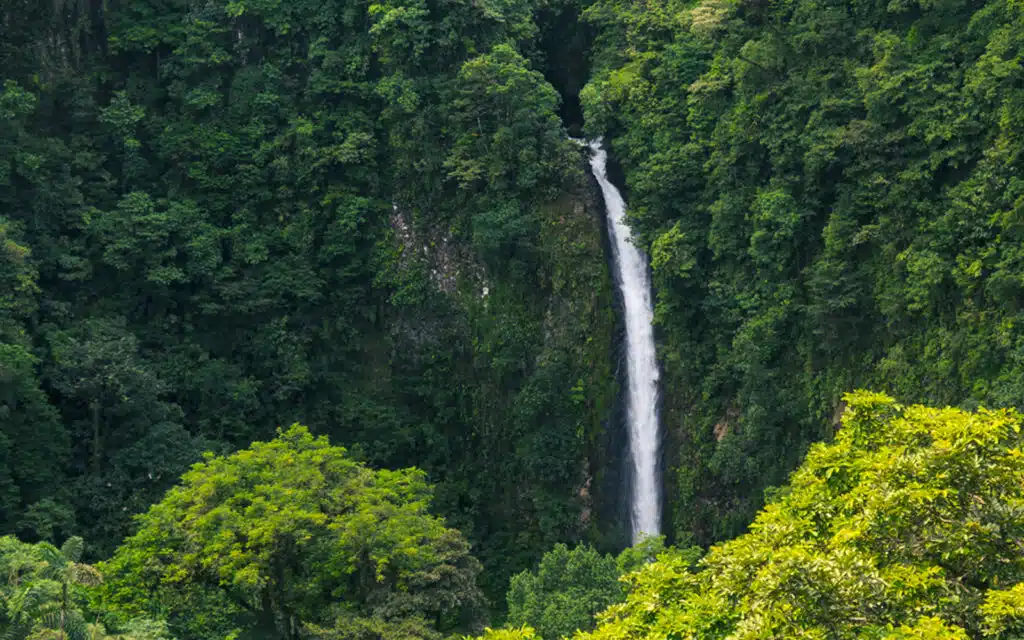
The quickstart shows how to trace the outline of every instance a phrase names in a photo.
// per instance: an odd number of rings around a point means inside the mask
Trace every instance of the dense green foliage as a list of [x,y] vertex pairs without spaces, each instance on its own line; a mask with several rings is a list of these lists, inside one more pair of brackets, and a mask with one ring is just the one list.
[[782,482],[811,442],[827,436],[836,423],[842,392],[855,387],[877,388],[913,401],[966,406],[1024,406],[1021,311],[1024,97],[1024,5],[1014,0],[760,2],[756,0],[598,0],[586,14],[599,31],[595,73],[582,98],[590,131],[605,134],[624,168],[633,223],[652,255],[666,394],[665,422],[671,441],[670,507],[676,536],[706,543],[742,532],[762,501],[763,489]]
[[60,549],[48,543],[26,544],[10,536],[0,537],[0,639],[9,640],[169,640],[164,622],[140,618],[130,619],[121,633],[110,635],[104,626],[86,615],[88,607],[88,589],[102,582],[101,574],[93,567],[79,562],[85,544],[81,538],[69,538]]
[[523,571],[512,578],[507,595],[508,607],[507,623],[513,626],[531,628],[543,638],[559,638],[573,635],[577,630],[589,631],[592,627],[595,615],[624,598],[625,594],[620,578],[646,562],[653,560],[663,548],[663,538],[657,537],[647,539],[624,551],[616,558],[608,554],[602,555],[588,544],[571,549],[560,543],[544,555],[536,569]]
[[589,630],[594,615],[621,600],[624,595],[615,561],[611,555],[601,555],[591,547],[580,547],[570,550],[561,543],[544,555],[536,571],[525,571],[513,577],[508,594],[508,624],[516,626],[529,625],[543,638],[558,638],[571,635],[578,629]]
[[299,420],[377,467],[422,467],[438,485],[436,507],[469,536],[487,567],[489,592],[499,600],[509,578],[557,541],[598,537],[599,503],[581,489],[602,472],[604,427],[613,400],[611,292],[600,240],[600,216],[582,170],[584,160],[557,120],[558,95],[531,63],[537,31],[530,4],[454,0],[261,0],[7,1],[0,12],[0,506],[0,531],[32,540],[84,535],[93,558],[108,555],[131,529],[131,516],[147,509],[204,450],[227,453]]
[[107,578],[104,602],[124,612],[166,617],[178,637],[218,639],[231,636],[293,638],[313,626],[335,628],[347,638],[392,637],[396,629],[419,638],[440,638],[442,632],[476,627],[484,602],[475,582],[479,567],[462,535],[428,513],[430,491],[420,470],[374,471],[350,459],[343,448],[330,446],[324,437],[314,438],[305,427],[294,426],[271,442],[260,443],[228,457],[209,457],[183,476],[183,481],[139,519],[139,528],[101,568]]
[[[52,638],[393,640],[475,632],[508,611],[509,628],[485,630],[485,638],[630,637],[1011,637],[1022,632],[1020,449],[1018,414],[900,407],[883,395],[857,394],[834,443],[847,389],[865,387],[936,406],[1024,408],[1024,153],[1024,3],[1015,0],[0,0],[0,537],[0,638]],[[635,236],[651,256],[662,374],[668,541],[680,546],[718,542],[751,530],[697,562],[701,550],[667,551],[660,562],[618,579],[649,560],[660,540],[610,556],[624,546],[614,300],[605,258],[601,208],[580,147],[566,139],[584,115],[587,134],[605,137],[624,178]],[[789,488],[777,489],[810,450]],[[593,614],[611,604],[596,631]]]
[[602,624],[594,633],[578,636],[580,640],[647,638],[658,637],[715,639],[780,638],[1017,638],[1024,629],[1024,559],[1019,552],[1024,533],[1024,439],[1020,415],[1012,411],[966,411],[900,405],[882,394],[860,392],[847,396],[848,408],[834,443],[815,445],[789,484],[756,518],[749,533],[712,549],[693,571],[691,559],[673,550],[628,577],[630,596],[601,615]]

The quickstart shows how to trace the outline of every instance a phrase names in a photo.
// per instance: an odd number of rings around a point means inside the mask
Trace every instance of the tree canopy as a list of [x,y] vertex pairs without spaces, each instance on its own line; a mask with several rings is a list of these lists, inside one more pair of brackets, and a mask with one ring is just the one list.
[[609,554],[600,554],[590,545],[581,545],[571,549],[560,543],[544,554],[536,569],[526,570],[512,577],[507,595],[508,607],[507,626],[529,628],[541,637],[554,640],[571,636],[578,631],[590,631],[593,627],[595,615],[623,599],[626,593],[621,577],[655,558],[664,548],[664,537],[650,537],[620,553],[617,558]]
[[59,549],[49,543],[26,544],[11,536],[0,537],[0,638],[12,640],[171,640],[164,622],[141,618],[131,619],[121,626],[120,633],[111,633],[89,614],[89,589],[97,587],[103,579],[95,567],[80,562],[85,542],[77,537],[69,538]]
[[295,424],[270,442],[256,442],[249,448],[226,457],[209,456],[182,477],[182,483],[138,518],[138,529],[101,568],[108,579],[104,591],[107,602],[127,613],[144,612],[167,616],[173,630],[184,637],[217,638],[240,631],[289,640],[324,626],[362,637],[352,630],[365,627],[370,638],[375,629],[394,627],[426,638],[461,629],[473,629],[482,613],[482,597],[475,582],[479,567],[462,535],[428,512],[430,489],[421,470],[374,471],[349,458],[345,450]]
[[791,479],[755,519],[749,533],[712,548],[693,570],[691,559],[670,551],[627,577],[628,599],[602,613],[597,631],[577,636],[578,640],[663,637],[720,638],[1015,638],[1024,630],[1024,561],[1019,549],[1024,537],[1024,437],[1020,413],[1009,410],[967,412],[959,409],[901,405],[886,395],[862,391],[844,396],[848,406],[834,443],[816,444]]
[[[651,635],[973,637],[1018,635],[1016,411],[1024,410],[1024,4],[1017,0],[4,0],[0,9],[0,537],[9,580],[0,584],[1,633],[40,640],[86,633],[126,638],[372,640],[477,633],[487,617],[492,638]],[[567,140],[581,128],[610,151],[609,175],[624,191],[633,238],[650,256],[660,374],[666,540],[664,560],[618,581],[654,548],[626,549],[627,447],[620,390],[623,352],[600,191],[586,171],[586,149]],[[860,387],[900,397],[903,407],[882,396],[842,394]],[[95,565],[107,573],[105,584],[85,584]],[[695,566],[701,549],[726,541]],[[592,615],[612,606],[599,629]]]

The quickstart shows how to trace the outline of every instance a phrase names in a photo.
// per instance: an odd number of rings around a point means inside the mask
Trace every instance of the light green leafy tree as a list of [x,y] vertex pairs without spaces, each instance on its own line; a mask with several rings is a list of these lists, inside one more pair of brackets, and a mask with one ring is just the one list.
[[481,640],[538,640],[539,637],[534,629],[528,626],[521,626],[523,627],[508,629],[504,628],[500,629],[495,629],[487,628],[479,638]]
[[715,639],[792,638],[1016,638],[1024,626],[1024,561],[1019,550],[1024,534],[1024,444],[1020,415],[1010,410],[970,412],[901,405],[885,395],[861,391],[845,396],[848,407],[835,443],[815,445],[790,482],[756,518],[749,533],[712,549],[694,571],[680,554],[666,554],[628,577],[629,597],[602,614],[599,628],[577,640],[594,640],[663,637]]
[[139,529],[102,568],[109,579],[105,592],[111,603],[125,612],[165,614],[174,629],[189,637],[218,637],[239,632],[269,638],[325,637],[338,638],[437,636],[440,632],[477,629],[481,597],[474,580],[480,568],[462,535],[428,512],[431,490],[420,470],[374,471],[348,457],[346,451],[310,434],[306,428],[295,424],[271,442],[258,442],[231,457],[208,457],[183,476],[182,483],[138,519]]

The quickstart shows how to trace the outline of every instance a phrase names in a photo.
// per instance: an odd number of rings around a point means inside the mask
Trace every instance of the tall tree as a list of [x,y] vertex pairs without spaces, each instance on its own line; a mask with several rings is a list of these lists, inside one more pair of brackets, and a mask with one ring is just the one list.
[[344,450],[296,425],[275,438],[226,457],[209,457],[183,476],[182,483],[138,519],[139,529],[102,568],[109,581],[105,589],[109,600],[127,611],[164,612],[174,628],[189,637],[212,638],[236,628],[287,640],[320,628],[406,628],[412,624],[430,635],[477,626],[482,600],[475,581],[479,566],[461,535],[427,512],[431,492],[420,470],[374,471],[349,458]]

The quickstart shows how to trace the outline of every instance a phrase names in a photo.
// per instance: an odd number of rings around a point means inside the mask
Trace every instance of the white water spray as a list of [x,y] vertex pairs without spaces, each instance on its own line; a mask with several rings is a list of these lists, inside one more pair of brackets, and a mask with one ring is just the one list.
[[630,230],[625,221],[625,204],[619,191],[608,179],[606,169],[607,153],[598,139],[588,144],[592,151],[591,167],[604,196],[608,229],[612,240],[613,259],[624,306],[626,337],[626,358],[628,363],[626,404],[629,436],[630,456],[633,467],[631,517],[632,536],[634,544],[646,536],[660,535],[661,504],[658,466],[660,439],[657,405],[659,376],[652,323],[653,310],[647,260],[642,251],[632,243]]

